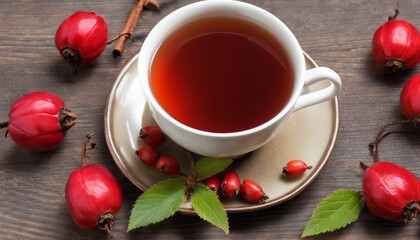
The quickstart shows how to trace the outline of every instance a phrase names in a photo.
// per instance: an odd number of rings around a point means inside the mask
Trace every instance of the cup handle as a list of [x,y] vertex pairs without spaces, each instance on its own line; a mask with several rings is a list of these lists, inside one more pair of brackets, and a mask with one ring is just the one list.
[[294,111],[300,110],[300,109],[323,102],[328,100],[338,95],[341,88],[342,82],[341,84],[341,79],[338,74],[334,71],[326,67],[318,67],[307,70],[305,73],[305,81],[304,86],[308,86],[324,80],[329,80],[332,84],[322,89],[317,90],[312,92],[301,95],[294,106]]

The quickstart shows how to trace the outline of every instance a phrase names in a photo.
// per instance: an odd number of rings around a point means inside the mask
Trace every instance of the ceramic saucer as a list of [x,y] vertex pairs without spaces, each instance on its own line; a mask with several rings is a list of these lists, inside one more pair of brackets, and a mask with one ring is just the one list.
[[[241,179],[249,178],[259,183],[269,197],[269,200],[261,204],[249,204],[239,197],[231,200],[222,199],[223,205],[228,213],[254,211],[268,208],[282,203],[292,198],[304,190],[315,179],[327,162],[335,143],[338,129],[339,118],[337,97],[333,99],[301,110],[292,114],[278,135],[263,147],[235,161],[231,168],[237,172]],[[105,111],[105,133],[108,146],[114,160],[125,176],[134,184],[143,191],[155,183],[167,177],[154,168],[141,164],[135,152],[142,143],[138,138],[138,133],[142,126],[156,124],[152,116],[138,79],[137,70],[137,62],[138,56],[136,55],[125,64],[120,71],[109,95]],[[300,159],[314,167],[297,178],[289,178],[282,175],[282,169],[288,161],[293,159]],[[182,171],[187,172],[189,167],[186,151],[170,140],[158,149],[161,154],[172,154],[180,160]],[[189,214],[194,214],[194,210],[186,203],[180,207],[180,213]],[[307,69],[317,67],[316,63],[305,53]],[[313,90],[329,83],[325,81],[321,81],[305,91]]]

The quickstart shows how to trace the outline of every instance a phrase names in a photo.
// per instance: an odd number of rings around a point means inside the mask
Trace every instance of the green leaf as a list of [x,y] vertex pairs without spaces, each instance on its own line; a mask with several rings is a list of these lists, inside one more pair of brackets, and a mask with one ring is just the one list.
[[349,190],[337,190],[331,194],[323,200],[321,202],[314,211],[302,234],[302,238],[310,236],[316,235],[327,232],[331,232],[344,227],[353,222],[358,218],[364,206],[364,201],[362,196],[360,193]]
[[221,172],[227,168],[233,161],[233,159],[231,158],[215,158],[206,157],[199,159],[196,163],[193,170],[197,173],[199,178],[201,179],[205,179]]
[[185,179],[184,175],[176,178],[169,178],[161,181],[152,186],[139,197],[133,207],[130,217],[127,231],[129,231],[140,227],[144,227],[164,220],[168,218],[178,211],[180,206],[184,200],[185,192],[185,187],[184,185]]
[[207,188],[204,184],[200,183],[194,190],[191,197],[191,202],[193,207],[195,211],[203,220],[207,221],[223,230],[229,236],[229,225],[228,221],[227,214],[222,204],[216,194],[212,191]]

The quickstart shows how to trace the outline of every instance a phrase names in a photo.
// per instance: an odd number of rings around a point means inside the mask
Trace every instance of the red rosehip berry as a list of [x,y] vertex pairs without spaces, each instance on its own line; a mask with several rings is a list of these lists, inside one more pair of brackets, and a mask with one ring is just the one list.
[[63,141],[67,131],[74,125],[77,118],[77,115],[66,108],[64,102],[60,97],[48,92],[32,92],[22,96],[13,103],[9,111],[9,121],[0,124],[0,128],[7,127],[7,134],[9,134],[15,143],[25,148],[35,152],[42,152],[51,150],[58,146]]
[[159,158],[159,154],[156,149],[153,148],[149,146],[141,146],[137,152],[136,150],[136,154],[139,156],[140,161],[144,164],[150,166],[155,167],[157,163]]
[[264,202],[269,198],[264,192],[261,186],[252,180],[246,178],[240,188],[240,193],[243,198],[247,201],[251,203],[260,203]]
[[222,194],[226,197],[228,198],[232,198],[238,195],[238,194],[240,190],[241,182],[239,177],[237,173],[233,171],[231,171],[226,173],[222,180],[221,185]]
[[217,196],[219,196],[220,192],[220,188],[221,182],[220,177],[216,175],[213,176],[209,178],[205,181],[205,185],[211,190],[214,191]]
[[413,67],[420,62],[420,33],[414,25],[404,20],[395,20],[400,10],[396,9],[396,14],[390,18],[386,23],[382,25],[375,31],[372,42],[372,53],[375,60],[378,65],[384,67],[387,73],[392,74],[402,73],[405,70]]
[[306,163],[301,160],[291,160],[291,162],[290,160],[284,168],[283,166],[282,173],[288,176],[298,176],[302,175],[305,171],[312,168],[312,166],[308,166]]
[[101,54],[107,46],[108,36],[108,28],[106,23],[102,17],[92,12],[79,11],[73,14],[63,21],[57,30],[55,37],[55,43],[58,50],[64,59],[75,66],[87,66],[93,63]]
[[416,176],[408,170],[396,164],[388,162],[376,162],[370,167],[362,163],[361,164],[365,171],[363,178],[363,194],[366,205],[373,214],[382,218],[398,222],[402,221],[405,222],[416,217],[417,212],[420,210],[420,187],[419,182]]
[[173,156],[167,155],[162,155],[158,160],[157,165],[156,163],[156,168],[166,174],[178,174],[180,171],[180,165],[178,161]]
[[416,74],[418,75],[415,75],[406,82],[401,92],[400,97],[400,108],[402,112],[403,115],[407,118],[412,118],[418,116],[420,116],[420,74]]
[[155,148],[160,146],[164,143],[166,142],[166,136],[160,128],[161,127],[155,126],[144,126],[140,131],[139,136],[144,143],[150,146]]
[[89,142],[92,134],[89,134],[83,144],[82,158],[83,166],[73,171],[68,178],[65,190],[66,203],[70,213],[74,221],[79,227],[91,229],[98,228],[106,231],[111,234],[112,227],[115,216],[121,207],[122,203],[122,192],[119,182],[109,170],[103,166],[98,164],[87,164],[85,155],[86,151],[86,146]]

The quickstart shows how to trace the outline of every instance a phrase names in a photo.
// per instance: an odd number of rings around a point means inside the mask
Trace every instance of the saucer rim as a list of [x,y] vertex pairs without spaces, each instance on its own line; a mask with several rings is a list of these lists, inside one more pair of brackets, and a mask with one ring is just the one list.
[[[275,200],[260,204],[252,204],[241,207],[224,208],[227,213],[240,213],[257,211],[267,209],[281,204],[293,198],[298,195],[310,185],[316,178],[329,160],[330,157],[336,143],[339,125],[339,114],[338,97],[334,97],[334,98],[326,102],[330,102],[334,105],[331,107],[334,112],[333,116],[334,120],[332,125],[333,129],[331,133],[329,143],[325,149],[317,167],[314,173],[309,176],[305,181],[289,193],[275,199]],[[111,105],[115,96],[115,92],[124,76],[133,63],[137,60],[139,53],[127,60],[121,68],[114,81],[106,102],[104,117],[104,129],[106,141],[110,154],[120,170],[127,179],[143,192],[147,190],[150,186],[146,186],[138,181],[127,166],[122,163],[121,156],[117,155],[116,145],[111,139],[112,137],[110,124],[112,125],[109,120],[110,119]],[[181,206],[178,212],[188,215],[196,215],[196,212],[191,208],[185,208]],[[303,51],[304,58],[313,65],[313,67],[318,67],[318,65],[307,53]]]

